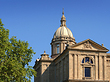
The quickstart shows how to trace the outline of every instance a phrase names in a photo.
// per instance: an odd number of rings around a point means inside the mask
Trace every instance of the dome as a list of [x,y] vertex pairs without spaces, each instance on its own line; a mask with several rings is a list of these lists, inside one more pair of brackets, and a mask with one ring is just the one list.
[[69,37],[74,38],[72,33],[70,29],[64,26],[60,27],[56,30],[56,31],[54,35],[54,38],[63,37]]
[[57,38],[61,37],[72,38],[74,39],[73,35],[70,29],[68,27],[67,29],[66,22],[66,17],[64,15],[64,10],[63,13],[61,14],[63,14],[60,21],[61,23],[60,27],[58,28],[54,34],[54,37],[52,38]]

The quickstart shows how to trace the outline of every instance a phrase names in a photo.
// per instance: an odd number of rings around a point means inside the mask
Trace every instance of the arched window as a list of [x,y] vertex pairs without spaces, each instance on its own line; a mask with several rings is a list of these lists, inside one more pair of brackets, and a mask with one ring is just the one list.
[[65,44],[65,50],[67,45],[68,44]]
[[86,57],[82,59],[82,63],[84,63],[88,62],[92,64],[93,64],[92,58],[91,60],[89,57]]
[[57,55],[59,52],[59,44],[57,44]]

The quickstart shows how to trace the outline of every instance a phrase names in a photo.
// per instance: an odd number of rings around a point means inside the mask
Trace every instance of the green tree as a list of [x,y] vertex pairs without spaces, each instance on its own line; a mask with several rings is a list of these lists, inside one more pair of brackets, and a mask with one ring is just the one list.
[[36,72],[30,65],[29,67],[29,62],[31,62],[33,54],[35,54],[30,46],[30,48],[27,46],[29,45],[28,42],[20,41],[22,40],[17,40],[16,37],[11,37],[13,38],[9,39],[9,30],[4,28],[2,23],[0,18],[0,82],[30,82],[31,80],[31,78],[33,75],[36,76]]

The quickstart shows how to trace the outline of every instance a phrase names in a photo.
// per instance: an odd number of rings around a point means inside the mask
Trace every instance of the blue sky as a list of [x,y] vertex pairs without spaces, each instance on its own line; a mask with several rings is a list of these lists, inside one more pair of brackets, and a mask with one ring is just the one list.
[[[0,18],[1,18],[5,28],[10,30],[10,34],[9,37],[16,36],[18,40],[19,39],[23,41],[28,41],[29,44],[33,49],[36,53],[33,57],[32,61],[29,65],[34,66],[36,58],[40,58],[40,56],[44,51],[45,50],[50,56],[51,54],[51,48],[50,44],[53,37],[54,32],[58,29],[60,25],[60,21],[62,14],[62,8],[64,8],[64,11],[67,22],[66,23],[67,27],[72,31],[73,35],[74,36],[77,43],[87,39],[90,39],[96,42],[101,45],[103,43],[106,48],[110,50],[110,0],[0,0]],[[34,82],[34,80],[32,77],[32,82]],[[108,52],[109,54],[110,52],[110,51]]]

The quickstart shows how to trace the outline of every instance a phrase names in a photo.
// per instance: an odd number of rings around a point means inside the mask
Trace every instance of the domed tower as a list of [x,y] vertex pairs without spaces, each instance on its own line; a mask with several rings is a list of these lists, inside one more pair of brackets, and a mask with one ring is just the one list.
[[66,27],[66,19],[64,15],[64,10],[62,13],[61,21],[60,19],[61,24],[59,28],[58,28],[54,34],[53,38],[51,42],[51,57],[54,58],[56,57],[64,51],[67,45],[67,44],[71,44],[72,45],[76,44],[75,39],[73,36],[73,35],[70,29]]

